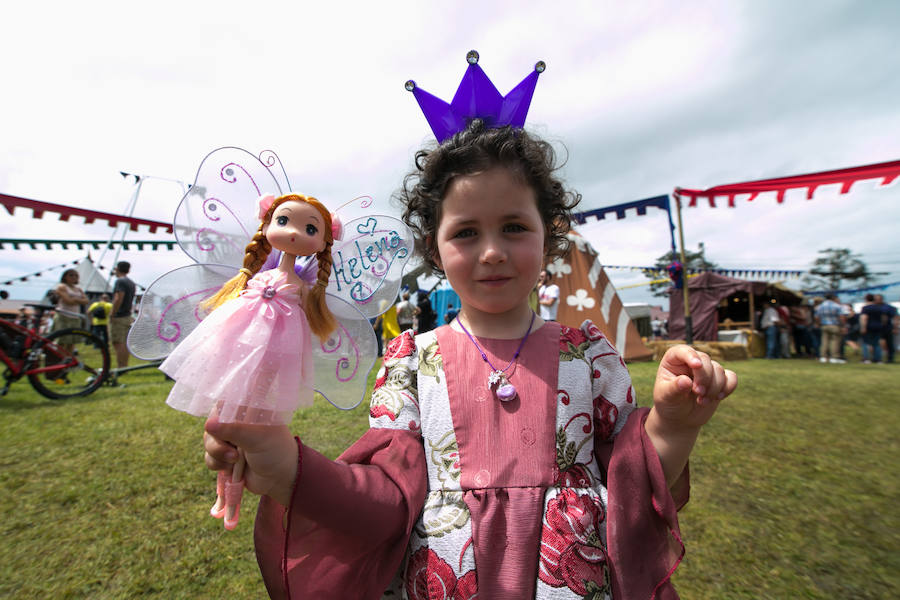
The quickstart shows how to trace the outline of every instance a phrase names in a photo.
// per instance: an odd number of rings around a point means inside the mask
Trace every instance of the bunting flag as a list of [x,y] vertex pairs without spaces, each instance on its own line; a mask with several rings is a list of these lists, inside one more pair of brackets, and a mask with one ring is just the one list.
[[[714,269],[686,269],[685,271],[690,275],[699,274],[705,272],[711,272],[731,277],[757,276],[770,277],[801,277],[808,271],[804,270],[770,269]],[[603,265],[608,269],[618,269],[640,271],[649,276],[655,276],[666,277],[659,282],[670,281],[668,267],[627,266],[613,265]]]
[[78,264],[81,260],[74,260],[50,267],[42,271],[31,273],[27,275],[14,278],[6,281],[0,282],[0,285],[11,285],[18,282],[24,282],[33,277],[38,277],[48,272],[63,268],[74,266]]
[[173,233],[173,224],[103,212],[89,210],[32,200],[0,193],[0,202],[6,209],[10,215],[14,215],[14,209],[18,207],[31,209],[33,218],[41,219],[46,211],[60,214],[59,220],[68,221],[73,216],[78,216],[84,218],[85,224],[90,224],[96,221],[106,221],[110,227],[115,227],[120,223],[126,223],[131,231],[138,231],[138,227],[142,225],[149,227],[149,233],[156,233],[161,228],[168,233]]
[[894,286],[900,285],[900,281],[897,281],[889,283],[861,288],[840,290],[812,291],[804,291],[803,293],[808,296],[823,296],[827,294],[855,294],[864,292],[883,291]]
[[589,217],[594,217],[600,220],[605,219],[606,214],[615,213],[617,219],[624,219],[626,216],[626,210],[630,210],[634,209],[639,216],[646,215],[647,207],[655,207],[660,209],[666,211],[668,217],[670,242],[672,251],[675,252],[675,242],[674,235],[675,227],[672,220],[669,195],[661,195],[645,199],[609,206],[587,211],[573,213],[574,220],[579,224],[584,225]]
[[723,185],[702,190],[679,188],[675,189],[674,195],[690,199],[688,206],[695,207],[699,197],[707,198],[710,207],[716,207],[716,197],[726,197],[730,208],[735,207],[735,196],[749,194],[748,201],[753,201],[760,193],[775,192],[777,203],[783,203],[785,194],[789,189],[806,189],[806,200],[811,200],[818,187],[831,184],[841,184],[840,193],[847,194],[854,182],[864,180],[881,179],[881,186],[886,186],[894,182],[900,175],[900,160],[888,162],[809,174]]
[[105,248],[112,249],[115,245],[127,250],[133,249],[142,250],[147,246],[152,250],[157,250],[160,246],[170,251],[178,244],[174,240],[166,241],[139,240],[72,240],[50,239],[24,239],[0,238],[0,250],[10,246],[17,251],[24,245],[36,250],[40,247],[50,250],[54,245],[58,245],[63,249],[68,249],[73,246],[80,250],[86,247],[97,250]]

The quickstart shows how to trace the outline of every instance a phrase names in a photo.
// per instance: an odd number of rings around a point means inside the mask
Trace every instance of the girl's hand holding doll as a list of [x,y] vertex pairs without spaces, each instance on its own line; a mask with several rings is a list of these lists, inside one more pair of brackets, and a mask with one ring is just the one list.
[[678,478],[686,463],[701,428],[714,414],[722,400],[733,392],[737,386],[737,376],[733,371],[725,369],[706,354],[686,345],[678,345],[669,349],[661,359],[653,392],[654,405],[645,423],[645,428],[657,451],[667,479],[670,485]]
[[298,446],[287,426],[253,425],[234,423],[222,423],[211,417],[206,423],[204,435],[205,461],[207,468],[216,471],[230,471],[238,459],[237,445],[243,453],[246,464],[244,472],[245,487],[257,495],[267,495],[283,505],[289,504],[298,463]]

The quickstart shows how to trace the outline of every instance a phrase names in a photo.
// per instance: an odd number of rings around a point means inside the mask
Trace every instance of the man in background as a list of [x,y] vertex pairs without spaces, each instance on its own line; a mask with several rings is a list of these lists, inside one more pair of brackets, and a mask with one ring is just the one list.
[[539,276],[538,299],[540,310],[540,317],[546,321],[556,321],[558,312],[560,291],[558,286],[551,283],[552,277],[547,270],[542,270]]
[[821,327],[822,335],[819,360],[823,363],[845,363],[846,361],[839,358],[844,326],[846,321],[846,314],[842,305],[837,302],[837,295],[830,293],[825,295],[825,299],[815,310],[815,321]]
[[887,353],[886,362],[893,364],[896,346],[895,330],[900,326],[900,319],[898,319],[898,310],[890,304],[884,302],[884,298],[882,294],[875,294],[875,301],[876,304],[884,314],[884,321],[883,338],[886,343],[886,351]]
[[112,315],[110,322],[110,335],[115,351],[118,369],[127,367],[130,355],[126,344],[127,336],[133,321],[132,314],[134,297],[136,288],[134,282],[127,276],[130,270],[130,263],[126,261],[120,261],[116,266],[114,273],[117,277],[113,290]]

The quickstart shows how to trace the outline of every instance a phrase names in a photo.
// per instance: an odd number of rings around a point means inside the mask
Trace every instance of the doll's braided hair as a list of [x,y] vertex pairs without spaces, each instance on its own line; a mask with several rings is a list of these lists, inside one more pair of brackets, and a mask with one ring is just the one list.
[[304,308],[311,331],[324,342],[338,326],[336,320],[327,306],[325,292],[332,267],[331,249],[333,242],[331,214],[323,204],[314,198],[297,194],[289,194],[276,198],[266,212],[256,232],[246,247],[242,268],[236,276],[226,282],[218,292],[200,304],[202,308],[210,312],[230,300],[236,297],[246,288],[248,281],[262,268],[273,248],[263,233],[264,227],[270,223],[273,215],[278,206],[288,201],[304,202],[316,208],[324,220],[324,233],[325,247],[315,255],[318,262],[317,283],[305,294]]

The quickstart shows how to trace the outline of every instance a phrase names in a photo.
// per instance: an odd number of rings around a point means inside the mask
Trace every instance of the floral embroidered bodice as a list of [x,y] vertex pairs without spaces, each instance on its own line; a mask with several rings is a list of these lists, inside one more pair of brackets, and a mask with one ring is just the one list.
[[[592,323],[586,321],[579,330],[550,322],[532,334],[510,376],[519,391],[519,399],[501,404],[485,384],[487,367],[463,335],[446,326],[415,338],[408,332],[393,341],[387,349],[371,400],[370,419],[372,428],[404,429],[421,433],[428,473],[428,490],[423,511],[410,538],[407,561],[391,589],[405,598],[459,598],[488,597],[512,587],[531,598],[610,598],[606,545],[606,488],[594,445],[611,439],[622,428],[635,403],[630,377],[618,352]],[[493,362],[508,361],[519,340],[478,340]],[[446,595],[433,595],[438,588]]]

